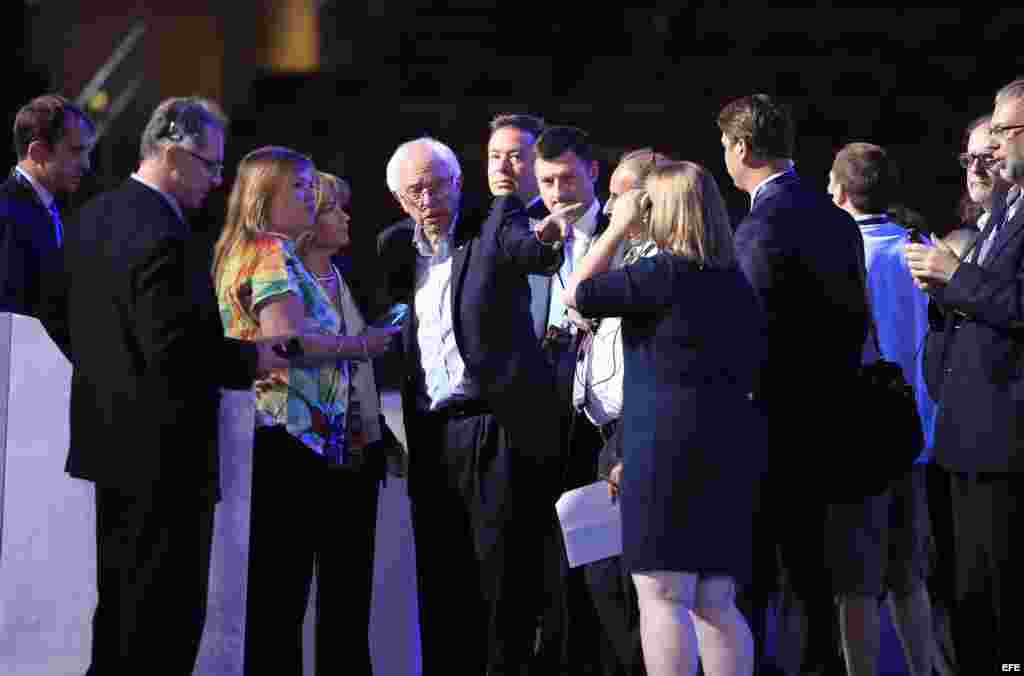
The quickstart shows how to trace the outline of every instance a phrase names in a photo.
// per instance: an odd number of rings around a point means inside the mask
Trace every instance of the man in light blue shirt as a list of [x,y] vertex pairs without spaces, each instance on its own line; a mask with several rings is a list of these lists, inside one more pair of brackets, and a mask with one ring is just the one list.
[[[927,297],[914,283],[901,252],[908,232],[885,213],[893,188],[893,173],[885,149],[869,143],[850,143],[837,154],[830,173],[828,190],[835,204],[854,216],[864,240],[868,291],[875,329],[883,358],[900,364],[907,382],[913,384],[926,442],[911,472],[893,481],[883,494],[866,498],[862,503],[832,505],[833,528],[835,538],[854,548],[840,555],[846,557],[847,580],[835,590],[840,598],[840,621],[848,674],[874,674],[880,643],[877,599],[888,590],[891,613],[902,643],[909,671],[914,676],[930,676],[936,653],[930,600],[926,584],[928,527],[924,465],[929,459],[936,405],[929,399],[924,381],[920,356],[927,329]],[[865,362],[877,359],[873,339],[865,347]]]

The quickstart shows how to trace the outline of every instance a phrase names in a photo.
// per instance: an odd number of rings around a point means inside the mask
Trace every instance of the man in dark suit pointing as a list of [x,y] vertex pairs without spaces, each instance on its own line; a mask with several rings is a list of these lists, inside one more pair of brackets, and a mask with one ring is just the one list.
[[382,233],[381,254],[402,259],[386,266],[412,277],[400,281],[412,308],[403,327],[402,407],[409,444],[409,488],[416,553],[423,673],[519,674],[529,661],[540,595],[542,555],[541,543],[557,494],[558,420],[551,369],[530,326],[528,273],[553,273],[561,262],[562,218],[554,214],[532,229],[521,200],[513,194],[495,198],[488,213],[475,213],[461,202],[462,171],[452,150],[434,139],[419,139],[399,146],[387,167],[388,186],[412,221],[412,232],[402,226]]

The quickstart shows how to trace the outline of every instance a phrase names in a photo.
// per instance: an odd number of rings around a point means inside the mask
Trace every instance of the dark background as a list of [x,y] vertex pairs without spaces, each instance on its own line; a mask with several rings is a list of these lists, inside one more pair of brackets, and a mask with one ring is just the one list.
[[[220,10],[224,72],[222,101],[233,121],[227,149],[226,185],[195,221],[216,236],[236,161],[252,148],[268,144],[286,145],[311,154],[320,168],[346,177],[353,186],[353,230],[358,248],[367,245],[376,231],[402,215],[385,185],[385,163],[398,143],[426,133],[452,145],[462,162],[467,198],[488,199],[483,165],[488,120],[499,112],[530,111],[554,123],[574,124],[588,130],[603,159],[599,190],[606,192],[609,170],[622,150],[646,145],[705,165],[716,175],[737,221],[746,209],[749,199],[734,188],[725,172],[715,116],[730,99],[757,91],[773,94],[792,106],[798,125],[797,171],[825,188],[833,155],[844,143],[864,139],[887,147],[902,169],[902,202],[923,213],[928,228],[942,233],[956,225],[956,204],[962,190],[962,171],[955,162],[966,122],[989,111],[997,87],[1023,74],[1012,37],[1015,26],[1010,10],[949,8],[898,9],[680,8],[623,9],[591,7],[590,15],[574,15],[539,5],[536,14],[464,4],[453,6],[417,1],[401,5],[354,7],[348,2],[318,2],[320,64],[318,73],[276,74],[251,58],[253,35],[264,29],[261,13]],[[89,3],[11,3],[14,19],[3,22],[3,37],[23,71],[5,90],[7,118],[0,141],[10,148],[10,122],[18,105],[40,93],[54,89],[74,98],[66,54],[83,48],[90,24],[117,18],[95,16]],[[99,143],[94,154],[94,174],[74,202],[118,183],[134,168],[140,131],[151,109],[164,96],[194,93],[189,91],[165,92],[156,78],[147,78],[138,95]],[[188,34],[167,36],[171,23],[155,17],[146,36],[174,41],[167,59],[194,57]]]

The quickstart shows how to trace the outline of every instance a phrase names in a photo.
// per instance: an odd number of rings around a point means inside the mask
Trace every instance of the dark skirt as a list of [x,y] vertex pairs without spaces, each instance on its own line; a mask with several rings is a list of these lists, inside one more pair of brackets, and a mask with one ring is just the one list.
[[643,423],[658,421],[654,433],[630,429],[639,422],[630,417],[630,406],[626,411],[624,434],[625,451],[622,498],[624,561],[630,571],[664,570],[733,577],[740,584],[750,583],[752,572],[753,516],[759,504],[759,489],[766,461],[764,421],[744,393],[717,391],[711,388],[696,387],[684,398],[674,397],[663,405],[674,407],[675,411],[643,411]]

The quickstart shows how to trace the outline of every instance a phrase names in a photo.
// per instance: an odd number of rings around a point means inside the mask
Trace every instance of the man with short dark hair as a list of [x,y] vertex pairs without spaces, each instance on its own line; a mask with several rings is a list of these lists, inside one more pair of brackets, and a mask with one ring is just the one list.
[[67,473],[95,484],[98,602],[94,615],[90,676],[114,674],[191,674],[205,620],[214,507],[220,496],[218,441],[219,388],[249,389],[258,373],[289,364],[271,349],[280,339],[252,343],[225,338],[212,285],[206,239],[191,234],[184,211],[199,207],[210,190],[220,185],[226,122],[203,99],[169,99],[158,106],[144,132],[139,169],[118,188],[98,196],[85,205],[66,232],[68,323],[74,338]]
[[[913,385],[925,438],[918,460],[903,476],[891,480],[883,492],[863,499],[830,506],[829,539],[835,544],[831,551],[844,652],[849,676],[874,676],[880,648],[880,625],[878,600],[888,594],[891,615],[903,646],[909,673],[915,676],[931,676],[936,653],[931,605],[926,582],[929,521],[926,499],[925,465],[928,461],[935,408],[926,391],[918,355],[927,331],[927,298],[914,284],[901,252],[908,233],[885,213],[896,189],[895,171],[884,148],[868,143],[850,143],[835,156],[827,189],[835,204],[855,218],[864,240],[867,284],[878,347],[885,359],[900,365],[907,383]],[[867,352],[872,360],[878,357],[873,339]]]
[[[938,367],[940,397],[934,444],[936,461],[951,473],[957,588],[953,632],[957,662],[963,670],[985,671],[1005,662],[1021,662],[1019,640],[1013,619],[1024,601],[1024,586],[1020,573],[1024,563],[1020,534],[1024,529],[1024,482],[1024,418],[1020,404],[1024,396],[1024,293],[1020,284],[1024,269],[1024,200],[1018,198],[1011,206],[997,199],[977,245],[964,259],[934,237],[932,245],[906,244],[904,251],[913,279],[931,298],[933,329],[944,336]],[[1005,181],[1024,188],[1024,78],[1007,84],[996,94],[989,132],[989,151],[994,159],[992,167]]]
[[[806,652],[788,671],[834,670],[836,657],[831,631],[833,617],[830,574],[824,559],[828,485],[815,469],[826,467],[829,454],[854,452],[840,436],[860,422],[847,400],[857,377],[868,321],[863,274],[863,243],[853,218],[834,206],[823,192],[802,182],[792,162],[795,128],[789,110],[764,93],[735,99],[721,110],[718,121],[726,168],[737,188],[751,195],[751,210],[737,228],[735,239],[738,262],[757,293],[768,320],[768,354],[756,395],[768,417],[769,469],[763,487],[764,504],[755,522],[755,583],[751,592],[762,615],[774,585],[776,551],[794,597],[794,615],[807,617]],[[759,654],[763,651],[763,631],[754,632]],[[827,384],[816,377],[817,373],[827,374]],[[756,617],[751,628],[762,624]]]
[[544,119],[526,114],[501,114],[492,119],[489,125],[490,133],[487,149],[487,171],[488,183],[492,196],[497,196],[515,193],[526,207],[527,213],[531,219],[540,220],[549,213],[540,197],[534,170],[535,151],[534,145],[545,129]]
[[87,114],[62,96],[49,94],[33,99],[17,112],[14,125],[14,148],[18,161],[9,178],[0,187],[0,312],[11,312],[38,317],[60,349],[70,359],[70,345],[64,318],[63,298],[59,295],[59,285],[50,284],[61,274],[63,264],[60,252],[64,236],[63,225],[57,204],[58,200],[77,191],[84,175],[90,169],[90,154],[94,144],[95,126]]
[[[598,163],[587,133],[579,128],[568,126],[550,126],[535,143],[534,171],[541,199],[549,212],[577,206],[567,231],[563,263],[557,274],[551,277],[530,276],[531,312],[534,330],[555,370],[555,386],[562,429],[558,441],[561,457],[561,490],[566,491],[593,482],[596,471],[597,453],[602,443],[596,428],[588,424],[574,425],[571,400],[577,365],[576,348],[581,334],[577,327],[586,323],[563,304],[562,291],[574,268],[607,225],[608,220],[596,195]],[[541,623],[538,662],[543,672],[575,669],[581,672],[588,668],[586,663],[598,657],[592,647],[599,633],[599,621],[586,589],[582,569],[569,570],[560,528],[553,522],[546,553],[548,605]]]

